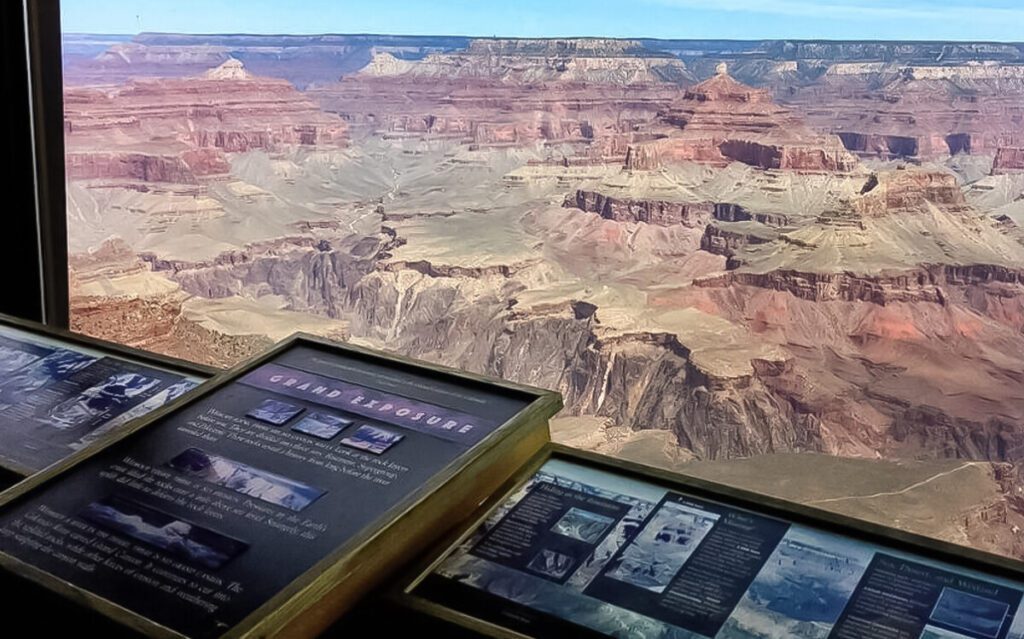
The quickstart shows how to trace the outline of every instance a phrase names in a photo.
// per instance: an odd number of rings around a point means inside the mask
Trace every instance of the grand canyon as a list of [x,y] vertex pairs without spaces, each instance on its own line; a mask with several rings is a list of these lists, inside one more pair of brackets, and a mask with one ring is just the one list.
[[84,333],[219,366],[230,366],[298,329],[560,391],[567,407],[551,426],[556,441],[728,483],[986,550],[1024,558],[1024,45],[985,43],[524,39],[365,35],[209,36],[143,33],[133,37],[64,35],[64,100],[72,328]]

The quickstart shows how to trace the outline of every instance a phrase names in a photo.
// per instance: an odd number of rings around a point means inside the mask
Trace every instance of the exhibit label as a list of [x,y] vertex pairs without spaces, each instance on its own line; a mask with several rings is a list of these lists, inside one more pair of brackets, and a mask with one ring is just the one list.
[[0,459],[18,468],[37,471],[86,446],[111,430],[169,402],[196,386],[201,379],[107,355],[99,351],[5,326],[0,326]]
[[425,369],[400,369],[299,343],[250,372],[144,428],[6,508],[0,516],[0,551],[190,637],[214,637],[231,628],[321,561],[385,519],[403,502],[530,403],[533,397],[492,386],[463,384]]
[[592,635],[670,637],[684,639],[770,639],[782,637],[829,639],[1022,639],[1024,635],[1024,585],[716,502],[672,492],[658,486],[556,458],[550,461],[416,587],[413,593],[450,608],[534,636]]

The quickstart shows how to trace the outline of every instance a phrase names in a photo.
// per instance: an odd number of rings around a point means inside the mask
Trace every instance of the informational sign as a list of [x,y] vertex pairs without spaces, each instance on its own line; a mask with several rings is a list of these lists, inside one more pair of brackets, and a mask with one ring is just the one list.
[[146,619],[190,637],[219,637],[307,573],[318,573],[350,541],[371,531],[437,476],[535,400],[534,396],[480,383],[472,385],[428,369],[399,366],[300,341],[266,361],[201,395],[194,401],[147,426],[0,510],[0,551],[51,576],[124,607]]
[[171,401],[200,383],[200,377],[142,363],[78,344],[0,324],[0,464],[26,472],[37,471],[88,445],[106,433]]
[[669,491],[662,487],[563,459],[552,459],[416,586],[413,594],[474,617],[535,636],[603,635],[676,638],[955,639],[1021,639],[1024,635],[1023,584],[711,501]]

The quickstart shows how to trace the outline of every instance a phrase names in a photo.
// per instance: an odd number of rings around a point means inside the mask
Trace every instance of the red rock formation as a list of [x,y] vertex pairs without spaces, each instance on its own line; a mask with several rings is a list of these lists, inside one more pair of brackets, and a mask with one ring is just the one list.
[[582,157],[623,162],[628,144],[642,138],[636,130],[679,95],[679,88],[670,84],[633,85],[628,87],[570,82],[552,82],[516,84],[481,78],[456,79],[413,75],[390,77],[356,75],[345,78],[337,84],[310,90],[309,95],[318,99],[325,109],[340,114],[353,128],[390,135],[426,135],[451,138],[482,146],[521,146],[543,141],[571,143],[577,146]]
[[723,203],[715,203],[714,214],[714,219],[719,221],[728,222],[732,222],[755,221],[770,226],[784,226],[788,225],[790,221],[788,216],[779,213],[751,212],[739,204],[721,202]]
[[999,147],[996,152],[993,163],[992,172],[994,174],[1016,172],[1024,170],[1024,147]]
[[948,210],[955,210],[968,207],[955,175],[944,172],[902,168],[897,170],[874,173],[862,190],[862,196],[854,202],[855,211],[864,216],[880,216],[895,212],[919,210],[928,202],[942,207]]
[[956,65],[945,67],[906,67],[881,63],[836,63],[818,82],[778,88],[777,94],[784,103],[807,114],[808,123],[817,129],[837,134],[849,150],[859,155],[885,159],[902,158],[932,158],[957,153],[992,154],[1001,146],[1024,146],[1024,136],[1020,131],[1020,118],[1024,115],[1020,65]]
[[66,154],[66,175],[68,179],[79,180],[102,178],[119,178],[149,182],[170,182],[188,184],[196,183],[200,177],[207,177],[228,174],[230,166],[219,148],[200,148],[185,151],[177,155],[158,155],[136,152],[71,151]]
[[[226,173],[229,168],[224,153],[302,145],[345,146],[347,125],[337,116],[323,112],[285,80],[251,77],[236,60],[230,60],[200,77],[135,80],[114,89],[72,88],[65,89],[65,128],[69,176],[74,179],[106,177],[129,178],[146,181],[195,182],[197,177]],[[146,154],[136,151],[141,145],[147,149]]]
[[768,169],[790,169],[806,171],[850,171],[856,163],[836,137],[814,133],[792,112],[773,103],[767,91],[746,86],[734,80],[726,73],[723,65],[716,76],[687,90],[682,99],[660,115],[660,125],[653,130],[663,138],[634,145],[627,152],[626,167],[630,169],[653,169],[664,163],[689,161],[722,166],[734,161]]
[[706,225],[711,219],[715,206],[712,202],[678,202],[632,198],[627,199],[614,197],[593,191],[581,189],[566,196],[562,206],[599,214],[604,218],[621,222],[641,222],[663,226],[681,224],[692,228]]
[[[743,248],[752,244],[764,244],[770,240],[755,234],[724,229],[715,224],[708,224],[701,239],[700,248],[711,253],[728,257],[732,257]],[[735,266],[732,262],[728,262],[726,267]]]
[[[1024,270],[989,264],[953,265],[924,265],[918,268],[878,274],[857,274],[849,272],[820,273],[783,269],[760,273],[738,271],[694,281],[695,286],[717,288],[742,285],[788,292],[802,299],[817,301],[862,301],[883,305],[894,302],[924,302],[946,305],[948,294],[943,287],[964,287],[994,284],[999,285],[1024,286]],[[1024,289],[1010,293],[1024,297]]]
[[163,182],[196,183],[196,176],[181,157],[169,155],[155,155],[143,153],[117,152],[68,152],[66,156],[65,169],[67,178],[73,180],[103,178],[123,178],[151,182]]

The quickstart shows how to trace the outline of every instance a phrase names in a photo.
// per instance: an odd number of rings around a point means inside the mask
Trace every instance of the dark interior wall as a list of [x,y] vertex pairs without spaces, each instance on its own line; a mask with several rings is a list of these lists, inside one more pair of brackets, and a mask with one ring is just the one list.
[[3,38],[2,79],[4,142],[0,147],[5,155],[2,200],[0,271],[6,275],[0,287],[0,312],[61,326],[67,324],[67,275],[66,224],[64,206],[62,81],[61,77],[59,5],[57,0],[18,0],[0,3],[0,19]]
[[2,209],[3,248],[0,252],[0,272],[7,274],[6,283],[0,287],[0,312],[36,320],[42,320],[39,251],[36,222],[32,138],[30,122],[30,104],[25,31],[25,7],[21,1],[1,3],[3,37],[2,76],[4,100],[0,100],[3,109],[4,143],[0,147],[4,155],[4,183]]

